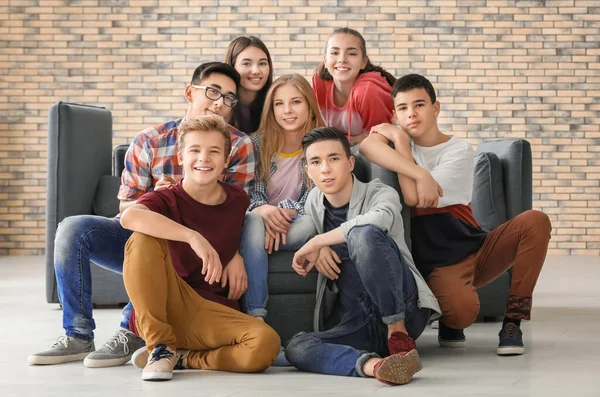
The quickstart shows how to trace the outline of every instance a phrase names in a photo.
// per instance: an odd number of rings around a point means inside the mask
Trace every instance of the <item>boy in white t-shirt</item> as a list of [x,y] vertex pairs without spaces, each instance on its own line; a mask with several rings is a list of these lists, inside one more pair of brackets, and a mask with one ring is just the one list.
[[[442,313],[438,338],[441,347],[464,347],[467,341],[462,330],[474,323],[479,311],[479,299],[475,289],[493,281],[513,265],[511,287],[497,351],[499,355],[524,354],[520,323],[522,319],[529,320],[533,290],[545,259],[551,231],[549,216],[539,211],[530,210],[520,214],[488,233],[481,229],[474,217],[470,205],[473,188],[474,154],[471,145],[463,139],[440,132],[436,121],[441,108],[432,85],[423,75],[411,74],[398,79],[393,87],[394,116],[398,126],[383,124],[373,127],[370,136],[361,143],[360,152],[371,161],[381,166],[397,172],[405,203],[411,207],[411,225],[412,253],[416,264],[439,301]],[[390,141],[394,143],[394,149],[388,145]]]

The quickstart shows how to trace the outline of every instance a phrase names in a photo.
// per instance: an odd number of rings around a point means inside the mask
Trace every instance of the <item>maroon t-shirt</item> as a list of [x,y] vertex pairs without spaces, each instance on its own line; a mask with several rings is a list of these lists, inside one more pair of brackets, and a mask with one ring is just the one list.
[[[223,268],[227,265],[239,248],[245,213],[249,205],[249,198],[245,191],[237,187],[219,182],[225,191],[227,196],[223,203],[216,205],[208,205],[198,202],[185,192],[181,181],[176,184],[144,194],[136,203],[147,207],[152,211],[159,213],[178,223],[198,232],[209,242],[219,255]],[[202,261],[196,254],[188,243],[168,240],[167,244],[174,267],[179,276],[204,298],[239,310],[238,302],[227,299],[229,286],[222,288],[219,281],[211,285],[206,282],[202,273]]]

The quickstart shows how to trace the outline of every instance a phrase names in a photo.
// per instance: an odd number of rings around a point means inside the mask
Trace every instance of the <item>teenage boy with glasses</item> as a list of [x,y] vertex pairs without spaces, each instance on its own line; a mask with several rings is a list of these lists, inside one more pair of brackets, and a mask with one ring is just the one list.
[[228,93],[230,94],[224,94],[216,88],[208,86],[194,85],[192,83],[191,88],[204,89],[205,91],[205,96],[209,99],[214,101],[218,101],[222,96],[224,105],[233,108],[239,101],[234,94]]
[[[144,346],[144,341],[130,331],[129,323],[132,306],[130,302],[124,309],[120,327],[110,339],[99,349],[95,351],[93,331],[95,327],[92,311],[90,261],[115,272],[122,273],[125,245],[132,232],[123,228],[117,218],[84,215],[67,218],[61,222],[57,230],[54,260],[59,298],[63,308],[63,326],[65,333],[47,350],[29,356],[28,364],[56,364],[83,360],[86,367],[106,367],[122,365],[129,361],[134,351]],[[137,134],[127,151],[121,185],[118,195],[121,212],[135,204],[137,199],[147,192],[165,187],[181,180],[183,170],[177,159],[177,147],[178,129],[182,121],[193,117],[216,114],[228,120],[233,107],[237,102],[236,92],[241,78],[232,66],[219,62],[211,62],[200,65],[194,72],[190,85],[186,86],[184,95],[189,105],[185,117],[148,128]],[[252,143],[248,136],[229,125],[232,146],[227,167],[220,177],[220,181],[241,187],[248,193],[254,176],[255,161]],[[237,301],[245,291],[246,272],[241,257],[237,254],[224,270],[223,287],[229,287],[228,295],[219,302],[237,308]]]

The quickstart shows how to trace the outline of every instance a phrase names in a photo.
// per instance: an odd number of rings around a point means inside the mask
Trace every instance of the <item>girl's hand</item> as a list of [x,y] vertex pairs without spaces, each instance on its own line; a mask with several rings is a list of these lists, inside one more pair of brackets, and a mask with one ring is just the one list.
[[367,137],[368,137],[369,133],[368,131],[363,131],[363,132],[357,135],[354,135],[350,137],[350,145],[353,146],[359,144]]
[[259,214],[263,219],[265,226],[268,226],[273,232],[286,233],[289,231],[290,226],[291,218],[283,209],[267,204],[253,209],[253,211]]

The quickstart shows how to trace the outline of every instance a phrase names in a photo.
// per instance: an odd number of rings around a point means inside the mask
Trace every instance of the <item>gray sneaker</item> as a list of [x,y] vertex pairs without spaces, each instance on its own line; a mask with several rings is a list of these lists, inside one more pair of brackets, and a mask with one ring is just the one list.
[[84,366],[91,368],[95,368],[119,366],[123,365],[129,361],[133,353],[140,348],[145,346],[144,340],[125,328],[119,328],[112,337],[97,350],[86,357],[84,361]]
[[119,328],[110,339],[97,350],[86,357],[82,364],[89,368],[94,368],[115,367],[124,364],[131,359],[132,353],[141,347],[147,346],[144,340],[129,330],[124,328]]
[[27,361],[29,365],[51,365],[83,360],[86,356],[95,350],[94,340],[86,341],[70,336],[60,336],[49,349],[29,356]]

